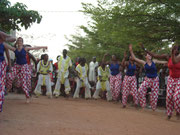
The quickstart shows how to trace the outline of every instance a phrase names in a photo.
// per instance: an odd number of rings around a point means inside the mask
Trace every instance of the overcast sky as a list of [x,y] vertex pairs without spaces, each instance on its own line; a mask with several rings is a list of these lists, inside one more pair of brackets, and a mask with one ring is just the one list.
[[[50,58],[54,60],[55,60],[57,55],[61,54],[62,50],[67,47],[63,46],[69,42],[65,39],[65,35],[70,36],[71,34],[75,34],[77,31],[78,26],[87,24],[87,17],[82,14],[82,13],[78,12],[74,12],[82,9],[81,2],[85,2],[96,4],[96,0],[10,0],[10,1],[12,5],[17,2],[19,2],[23,3],[27,6],[29,10],[35,10],[40,11],[39,13],[43,16],[42,20],[40,24],[34,24],[27,30],[22,29],[22,31],[18,32],[17,31],[17,36],[22,36],[24,39],[24,43],[34,45],[44,45],[48,46],[48,53]],[[52,12],[55,11],[57,12]]]

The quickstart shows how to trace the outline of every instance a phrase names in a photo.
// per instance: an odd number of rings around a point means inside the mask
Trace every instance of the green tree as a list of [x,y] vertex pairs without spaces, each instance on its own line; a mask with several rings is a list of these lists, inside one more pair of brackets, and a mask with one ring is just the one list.
[[27,10],[27,6],[23,4],[18,2],[14,5],[12,6],[10,2],[7,0],[0,0],[0,29],[7,32],[11,30],[21,30],[21,27],[24,27],[26,29],[30,27],[33,23],[40,23],[42,18],[42,16],[36,11],[31,10]]
[[134,49],[140,57],[143,53],[138,44],[142,43],[149,49],[156,52],[169,52],[169,45],[175,42],[180,42],[180,1],[178,0],[130,0],[116,0],[112,1],[104,0],[99,0],[97,6],[87,3],[82,3],[83,8],[82,12],[87,16],[91,18],[88,27],[83,26],[79,27],[85,32],[85,36],[78,35],[74,35],[70,38],[70,42],[68,45],[71,53],[85,55],[87,54],[93,56],[91,55],[102,56],[106,52],[113,54],[119,55],[119,59],[123,57],[123,52],[128,49],[127,45],[130,43],[134,44]]

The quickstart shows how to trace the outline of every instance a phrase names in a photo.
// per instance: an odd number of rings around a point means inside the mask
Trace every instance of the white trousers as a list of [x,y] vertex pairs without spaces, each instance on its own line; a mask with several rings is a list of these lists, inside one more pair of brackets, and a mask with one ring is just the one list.
[[[96,85],[96,90],[93,96],[93,98],[97,99],[101,97],[99,97],[99,92],[102,90],[106,90],[107,92],[106,97],[108,101],[112,100],[112,94],[110,90],[110,84],[108,80],[104,82],[102,82],[98,81]],[[102,86],[103,85],[105,86]]]
[[80,90],[81,87],[85,87],[85,98],[91,98],[91,94],[90,87],[87,77],[86,78],[83,83],[83,81],[82,81],[78,78],[76,78],[76,83],[77,83],[75,92],[73,98],[79,98],[79,94]]
[[49,73],[48,75],[45,75],[39,74],[38,78],[38,82],[35,89],[34,93],[37,95],[38,95],[42,94],[41,90],[41,86],[46,86],[46,94],[47,96],[51,96],[52,94],[51,81]]
[[[60,93],[61,83],[61,78],[58,78],[55,86],[55,91],[54,89],[53,95],[58,96],[62,93]],[[69,94],[70,90],[71,90],[69,80],[70,79],[66,78],[64,83],[65,89],[65,93],[68,94]]]
[[95,69],[90,69],[89,72],[89,81],[97,82],[96,81],[96,76]]

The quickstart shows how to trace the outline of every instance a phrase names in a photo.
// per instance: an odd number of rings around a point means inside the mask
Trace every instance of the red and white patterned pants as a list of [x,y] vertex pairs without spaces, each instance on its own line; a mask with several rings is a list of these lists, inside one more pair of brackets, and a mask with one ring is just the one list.
[[10,73],[8,73],[7,80],[7,89],[10,89],[12,87],[12,83],[16,76],[17,77],[20,73],[20,79],[22,83],[22,88],[25,93],[27,98],[29,98],[29,92],[28,83],[29,79],[28,81],[29,72],[29,68],[27,64],[21,65],[15,64],[14,67],[13,66]]
[[[27,86],[29,90],[30,92],[32,88],[31,84],[32,70],[33,69],[32,65],[28,65],[29,70],[28,71],[28,79]],[[22,81],[21,83],[22,79],[22,75],[20,72],[17,76],[17,79],[16,86],[19,87],[17,88],[22,87]]]
[[152,110],[155,110],[157,105],[158,96],[159,84],[159,79],[158,77],[154,78],[151,78],[145,77],[145,79],[140,86],[138,90],[139,100],[141,107],[144,107],[142,108],[146,107],[146,98],[147,88],[151,88],[150,103]]
[[120,92],[122,85],[122,77],[120,73],[114,76],[112,74],[110,77],[110,88],[112,92],[112,96],[113,100],[117,100],[120,93]]
[[130,93],[133,97],[134,102],[137,106],[138,102],[138,98],[137,85],[137,81],[136,76],[127,76],[127,74],[124,78],[123,82],[122,95],[122,101],[123,105],[126,105],[127,103],[127,98]]
[[5,60],[1,62],[0,63],[0,112],[2,112],[2,108],[4,99],[5,85],[6,71],[6,64]]
[[173,78],[169,76],[168,78],[167,87],[166,103],[167,113],[168,116],[171,116],[173,112],[173,110],[174,108],[176,112],[179,113],[180,113],[180,78]]

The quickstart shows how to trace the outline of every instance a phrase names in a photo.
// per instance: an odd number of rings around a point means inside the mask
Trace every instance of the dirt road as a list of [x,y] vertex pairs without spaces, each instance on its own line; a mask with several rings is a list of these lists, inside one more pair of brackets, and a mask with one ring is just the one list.
[[166,116],[164,110],[153,112],[147,109],[143,111],[141,109],[137,110],[129,105],[126,109],[122,109],[122,104],[120,103],[116,104],[102,100],[94,101],[96,100],[72,99],[73,98],[67,99],[61,97],[57,99],[49,99],[44,96],[38,98],[34,98],[30,104],[25,104],[25,95],[9,94],[6,98],[4,106],[4,110],[0,115],[0,135],[180,135],[180,120],[178,121],[174,115],[170,121],[166,120]]

